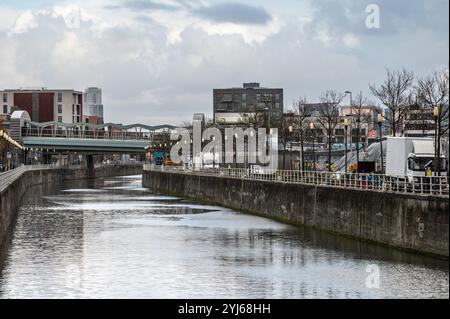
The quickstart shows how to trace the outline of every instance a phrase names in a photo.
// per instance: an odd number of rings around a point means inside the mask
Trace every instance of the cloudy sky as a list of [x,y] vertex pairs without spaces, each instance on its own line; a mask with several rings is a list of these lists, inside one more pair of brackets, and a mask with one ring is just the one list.
[[[379,83],[384,77],[386,67],[393,69],[405,66],[419,75],[447,67],[449,60],[449,0],[258,0],[70,0],[0,0],[0,88],[35,87],[84,89],[88,86],[99,86],[103,88],[106,121],[129,123],[139,122],[149,124],[178,124],[182,121],[191,119],[194,112],[212,113],[212,88],[239,86],[248,81],[261,82],[263,86],[281,87],[285,89],[285,109],[296,97],[305,96],[311,101],[317,101],[321,93],[327,89],[368,93],[368,82]],[[375,2],[380,8],[380,29],[369,29],[366,25],[366,6]]]

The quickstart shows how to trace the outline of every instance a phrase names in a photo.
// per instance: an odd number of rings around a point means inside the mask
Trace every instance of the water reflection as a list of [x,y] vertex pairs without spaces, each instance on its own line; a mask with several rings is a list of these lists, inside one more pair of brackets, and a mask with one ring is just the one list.
[[[154,193],[141,187],[141,180],[139,176],[102,180],[70,182],[54,188],[36,187],[30,191],[20,211],[0,278],[0,297],[5,298],[224,298],[448,298],[448,262],[419,256],[314,231],[308,228],[298,228],[216,207],[209,206]],[[380,269],[380,289],[368,289],[366,267],[375,263]]]

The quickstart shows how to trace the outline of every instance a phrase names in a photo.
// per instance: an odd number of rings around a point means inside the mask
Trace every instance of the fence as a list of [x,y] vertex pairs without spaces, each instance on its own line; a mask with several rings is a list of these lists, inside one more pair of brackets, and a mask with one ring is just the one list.
[[158,166],[146,164],[143,170],[175,172],[186,174],[192,174],[206,176],[212,176],[251,180],[279,182],[319,186],[325,186],[345,188],[359,190],[397,193],[406,194],[415,194],[439,196],[449,196],[448,176],[432,177],[416,177],[412,178],[404,177],[390,176],[378,174],[348,174],[336,172],[303,171],[299,171],[252,169],[234,169],[223,168],[200,170],[193,170],[189,168],[169,166]]
[[[3,173],[0,173],[0,193],[10,185],[13,181],[21,176],[24,172],[32,170],[57,169],[62,169],[60,168],[69,169],[87,169],[87,164],[77,165],[53,164],[37,164],[35,165],[23,165],[19,167]],[[111,166],[115,166],[117,164],[109,163],[102,163],[98,164],[95,164],[95,168],[98,168]],[[125,165],[135,166],[139,165],[143,165],[143,162],[131,162],[133,163],[122,164],[118,164],[122,166]]]

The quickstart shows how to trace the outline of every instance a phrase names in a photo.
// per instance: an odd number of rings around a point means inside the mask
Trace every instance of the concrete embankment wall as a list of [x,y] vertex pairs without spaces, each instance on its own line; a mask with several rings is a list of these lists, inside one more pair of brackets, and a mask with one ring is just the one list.
[[309,226],[321,230],[352,237],[406,250],[448,258],[449,220],[449,198],[442,198],[382,193],[378,192],[350,190],[341,188],[321,187],[273,182],[243,180],[220,177],[187,175],[178,173],[143,171],[143,186],[161,192],[208,202],[228,207],[248,213],[267,217],[294,224]]
[[1,255],[5,240],[10,232],[11,226],[15,219],[17,210],[21,203],[22,198],[26,195],[27,190],[32,186],[44,184],[52,184],[59,185],[62,181],[69,180],[75,180],[97,178],[117,176],[137,175],[142,173],[142,165],[135,165],[127,166],[117,165],[115,166],[108,166],[97,168],[91,172],[86,169],[54,169],[32,170],[24,172],[21,176],[14,180],[4,191],[0,193],[0,255]]

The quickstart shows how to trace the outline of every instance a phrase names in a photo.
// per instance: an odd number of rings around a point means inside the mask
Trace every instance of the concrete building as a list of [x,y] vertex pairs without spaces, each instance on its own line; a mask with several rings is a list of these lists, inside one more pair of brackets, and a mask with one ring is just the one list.
[[2,114],[9,114],[13,108],[17,108],[26,111],[30,114],[32,121],[39,122],[48,122],[55,121],[67,123],[77,123],[82,121],[83,111],[83,103],[82,92],[69,89],[58,89],[56,90],[44,88],[34,89],[8,89],[0,91],[2,104],[1,111]]
[[283,89],[279,88],[261,88],[259,83],[244,83],[242,88],[214,89],[213,91],[214,123],[221,125],[234,125],[248,122],[248,117],[256,118],[262,121],[268,126],[269,122],[272,127],[280,125],[283,117]]
[[96,124],[103,124],[104,122],[103,110],[102,97],[102,89],[95,87],[90,87],[85,90],[84,96],[83,111],[83,122],[86,122]]

